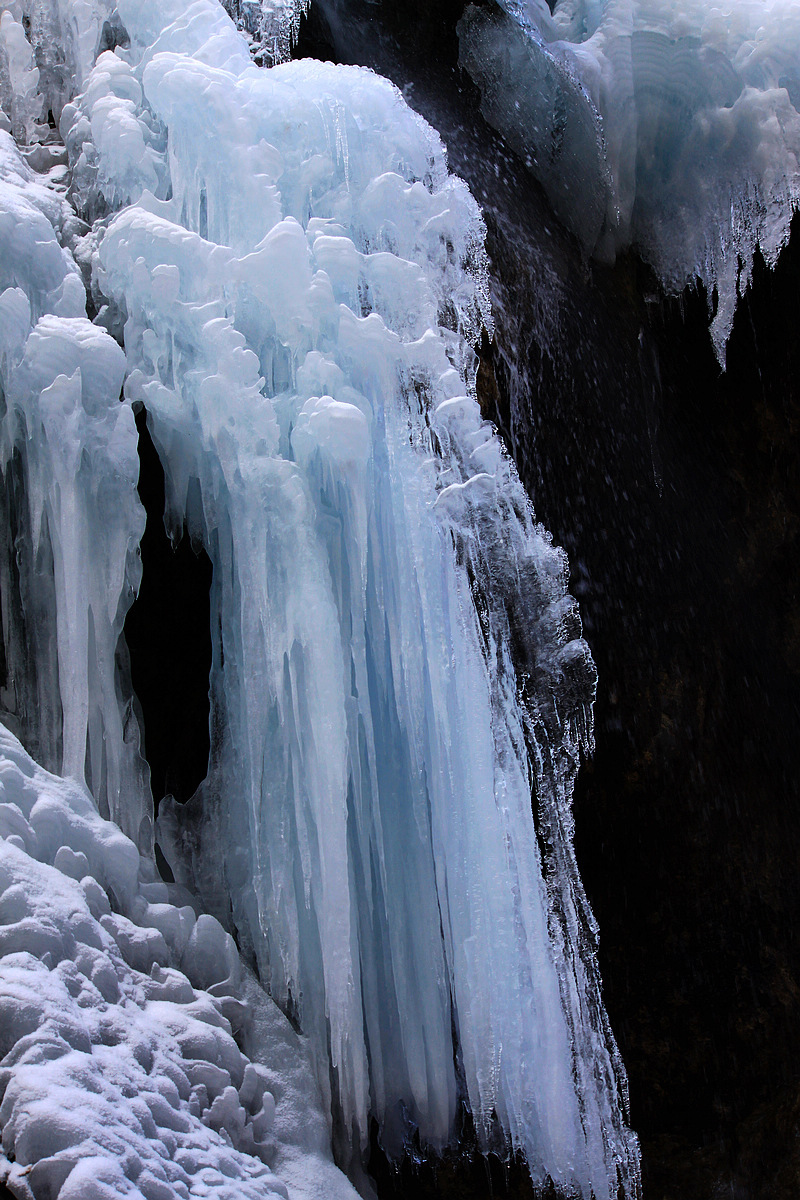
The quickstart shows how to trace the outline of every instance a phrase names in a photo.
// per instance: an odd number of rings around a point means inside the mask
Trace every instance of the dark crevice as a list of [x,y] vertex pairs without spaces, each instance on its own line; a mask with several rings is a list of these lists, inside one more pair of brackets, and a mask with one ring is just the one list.
[[206,776],[209,756],[209,676],[211,665],[210,609],[211,563],[204,551],[195,552],[186,533],[174,547],[164,526],[165,486],[163,469],[147,427],[147,411],[141,407],[135,416],[139,437],[140,476],[137,490],[148,517],[141,545],[143,573],[139,594],[127,615],[124,632],[129,651],[132,685],[140,706],[146,759],[150,767],[153,796],[157,812],[160,799],[168,793],[184,804]]

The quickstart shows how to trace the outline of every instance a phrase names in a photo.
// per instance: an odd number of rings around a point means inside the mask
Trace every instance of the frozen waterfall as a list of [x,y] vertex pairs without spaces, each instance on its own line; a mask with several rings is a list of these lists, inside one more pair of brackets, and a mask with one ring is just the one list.
[[[566,558],[537,524],[514,467],[475,401],[473,344],[490,321],[481,213],[463,182],[449,174],[442,142],[390,84],[366,70],[302,61],[261,69],[249,53],[274,17],[276,58],[302,6],[229,6],[241,29],[215,0],[14,1],[1,18],[0,88],[9,132],[0,132],[0,363],[5,525],[0,581],[9,678],[3,708],[44,766],[90,788],[100,811],[137,844],[149,905],[161,891],[146,875],[155,835],[180,885],[178,899],[193,895],[230,930],[272,997],[304,1032],[340,1160],[356,1171],[374,1117],[390,1154],[414,1134],[435,1151],[449,1144],[461,1105],[469,1107],[481,1144],[522,1150],[535,1182],[596,1199],[638,1194],[638,1144],[627,1126],[625,1078],[600,998],[594,926],[572,856],[571,792],[581,752],[591,742],[594,669],[567,586]],[[211,756],[207,778],[186,809],[164,799],[155,829],[120,630],[140,579],[135,408],[142,405],[167,478],[167,525],[203,544],[212,562]],[[190,972],[183,941],[160,968]],[[145,922],[131,880],[127,919]],[[67,163],[46,115],[59,122]]]

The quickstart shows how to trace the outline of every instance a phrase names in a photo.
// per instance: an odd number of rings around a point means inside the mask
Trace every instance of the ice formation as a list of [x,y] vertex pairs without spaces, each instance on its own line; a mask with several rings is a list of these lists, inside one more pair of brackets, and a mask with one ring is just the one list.
[[722,360],[737,298],[749,275],[756,246],[773,263],[788,238],[790,219],[800,200],[800,12],[795,0],[680,0],[558,0],[552,12],[544,0],[501,0],[497,11],[468,6],[459,26],[461,61],[480,87],[482,112],[508,139],[544,185],[557,212],[578,235],[589,252],[606,258],[633,242],[653,264],[669,289],[679,291],[698,276],[719,298],[711,333]]
[[224,7],[250,43],[251,53],[257,64],[271,66],[288,60],[299,33],[301,18],[310,8],[310,0],[222,0]]
[[136,492],[138,463],[133,413],[118,402],[126,367],[124,354],[114,340],[86,318],[84,285],[73,257],[59,244],[77,223],[63,201],[62,189],[43,186],[22,159],[8,133],[0,132],[0,202],[3,210],[0,243],[0,378],[5,411],[0,436],[0,457],[7,495],[0,561],[5,649],[10,684],[3,705],[26,731],[32,749],[46,765],[89,780],[102,811],[138,837],[140,823],[147,824],[137,732],[129,704],[121,703],[117,649],[124,616],[139,580],[138,541],[145,523]]
[[302,1040],[252,979],[244,979],[233,940],[212,916],[197,915],[188,897],[159,881],[151,863],[117,827],[99,817],[90,795],[77,783],[53,776],[36,765],[13,736],[0,725],[0,1179],[19,1200],[115,1200],[123,1195],[143,1200],[175,1200],[213,1196],[219,1200],[264,1200],[268,1197],[355,1200],[355,1192],[333,1164],[328,1147],[328,1128]]
[[[72,778],[65,802],[84,814],[83,783],[136,846],[136,870],[153,854],[151,812],[120,631],[141,572],[133,406],[143,405],[167,477],[167,524],[203,543],[212,561],[212,750],[207,779],[187,811],[163,800],[156,834],[178,880],[230,929],[276,1002],[303,1028],[341,1159],[356,1169],[373,1117],[390,1152],[413,1134],[436,1150],[450,1141],[460,1104],[469,1105],[482,1146],[510,1144],[524,1152],[535,1180],[596,1199],[638,1192],[638,1146],[626,1123],[625,1076],[600,1002],[595,930],[572,856],[570,799],[581,748],[590,740],[594,669],[566,583],[566,559],[537,525],[513,466],[474,401],[472,343],[489,320],[481,214],[464,184],[448,174],[442,142],[389,84],[366,70],[301,61],[264,70],[252,64],[250,43],[216,0],[123,0],[112,4],[38,3],[11,16],[34,31],[40,110],[24,53],[18,53],[7,117],[29,161],[3,137],[0,238],[3,499],[9,524],[0,560],[10,690],[3,705],[46,766]],[[186,967],[180,904],[147,936],[135,932],[164,900],[157,884],[132,878],[103,925],[134,973],[151,965],[185,970],[196,987],[219,982]],[[246,1134],[254,1100],[228,1060],[220,1108],[237,1127],[231,1171],[247,1178],[261,1133]],[[180,1080],[168,1090],[181,1136],[206,1138]],[[100,884],[104,868],[66,835],[44,855],[59,870],[83,853]],[[85,1063],[75,1080],[55,1064],[52,1087],[105,1088]],[[148,985],[113,962],[120,994],[147,996]],[[159,1037],[180,1039],[181,1018],[159,1009]],[[69,161],[65,172],[53,131],[38,118],[58,118]],[[54,999],[70,971],[53,962],[47,978]],[[57,24],[68,53],[59,73],[50,39]],[[33,797],[13,801],[38,837]],[[141,1168],[157,1177],[160,1133]],[[202,1168],[166,1186],[198,1189]],[[87,1017],[85,1055],[100,1017]]]

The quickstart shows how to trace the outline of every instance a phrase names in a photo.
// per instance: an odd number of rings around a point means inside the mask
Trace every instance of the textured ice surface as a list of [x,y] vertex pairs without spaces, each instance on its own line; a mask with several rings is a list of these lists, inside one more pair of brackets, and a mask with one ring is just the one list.
[[[40,182],[3,134],[0,191],[4,504],[11,518],[0,562],[11,693],[3,701],[48,766],[90,786],[99,808],[135,840],[134,872],[99,922],[133,972],[181,969],[196,987],[237,989],[232,942],[210,916],[194,919],[135,875],[151,848],[151,827],[120,629],[139,577],[134,405],[142,404],[166,473],[168,525],[204,544],[212,560],[212,752],[208,777],[188,811],[162,802],[158,835],[175,873],[237,937],[275,999],[302,1026],[341,1156],[356,1166],[374,1117],[391,1152],[413,1133],[436,1149],[451,1139],[459,1102],[469,1104],[483,1146],[512,1143],[526,1154],[535,1180],[597,1198],[637,1192],[638,1145],[626,1125],[624,1076],[600,1001],[595,929],[573,861],[570,801],[581,748],[590,741],[594,670],[566,584],[567,562],[535,520],[513,466],[474,401],[474,340],[489,321],[482,218],[464,183],[448,174],[442,142],[387,83],[365,70],[302,62],[258,70],[247,39],[215,0],[120,0],[116,12],[65,2],[45,12],[74,33],[65,74],[39,72],[44,104],[59,118],[70,168],[47,168],[50,140],[36,150]],[[223,1025],[225,1051],[197,1043],[191,1087],[206,1088],[184,1120],[224,1128],[237,1153],[253,1151],[250,1089]],[[281,1176],[302,1178],[311,1132],[293,1134],[275,1092],[282,1158],[268,1160]],[[85,840],[63,837],[54,866],[108,882]],[[119,1087],[109,1053],[100,1083],[86,1066],[85,1089]],[[262,1004],[253,1027],[267,1035],[277,1019]],[[183,1018],[157,1010],[180,1043]],[[327,1133],[314,1115],[307,1120],[318,1147]],[[79,1088],[79,1077],[57,1076],[51,1088]],[[88,280],[95,319],[85,316],[83,282]],[[37,62],[53,50],[35,35]]]
[[738,292],[748,277],[756,244],[771,263],[787,239],[791,215],[800,198],[800,10],[794,0],[741,0],[723,5],[706,0],[559,0],[552,14],[545,3],[501,0],[501,15],[469,6],[460,24],[461,60],[481,88],[483,115],[502,131],[544,184],[559,215],[581,238],[588,251],[606,257],[633,241],[653,263],[669,288],[679,290],[696,276],[719,291],[719,304],[712,330],[719,357],[723,357]]
[[20,1200],[110,1200],[125,1196],[155,1200],[213,1196],[218,1200],[262,1200],[270,1196],[354,1200],[355,1193],[330,1160],[327,1126],[303,1043],[251,978],[244,978],[233,941],[211,916],[197,914],[178,889],[157,881],[151,865],[116,826],[100,818],[89,795],[80,786],[39,769],[11,733],[0,726],[0,1177]]
[[138,543],[145,519],[136,492],[138,461],[133,413],[119,402],[126,367],[125,356],[111,336],[86,319],[84,285],[73,257],[61,246],[74,219],[59,190],[44,186],[26,166],[8,134],[0,131],[0,378],[5,410],[0,436],[0,462],[6,482],[0,575],[6,656],[10,685],[3,699],[4,710],[15,715],[42,761],[77,780],[88,780],[103,811],[138,838],[141,821],[148,837],[138,733],[120,693],[116,653],[125,613],[139,581]]
[[166,137],[160,125],[142,104],[141,86],[131,66],[117,54],[106,50],[98,59],[87,87],[76,103],[65,106],[61,120],[71,167],[71,197],[79,212],[88,219],[139,199],[145,189],[160,197],[166,194],[168,176],[165,163]]
[[[46,117],[50,111],[58,121],[64,103],[73,92],[80,89],[104,40],[113,40],[114,0],[3,0],[2,28],[0,32],[0,104],[15,126],[14,133],[23,128],[30,141],[30,118]],[[46,121],[42,128],[42,136],[47,130]]]
[[249,41],[252,55],[259,65],[272,66],[289,59],[292,47],[296,42],[302,17],[309,9],[311,0],[222,0],[223,6]]

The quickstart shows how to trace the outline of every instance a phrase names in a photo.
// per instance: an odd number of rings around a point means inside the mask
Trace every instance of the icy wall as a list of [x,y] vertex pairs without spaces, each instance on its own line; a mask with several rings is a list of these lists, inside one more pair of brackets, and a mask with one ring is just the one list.
[[800,11],[794,0],[743,0],[720,5],[706,0],[558,0],[552,12],[544,0],[502,0],[495,11],[468,5],[459,27],[462,62],[482,91],[482,114],[503,134],[544,185],[555,210],[594,256],[608,258],[632,243],[651,261],[669,289],[679,291],[697,277],[720,294],[711,333],[722,361],[738,294],[748,277],[757,244],[771,264],[788,238],[791,214],[800,198]]
[[[4,702],[46,764],[90,786],[100,807],[150,855],[153,833],[119,630],[139,578],[134,405],[143,405],[166,474],[168,527],[202,541],[212,561],[212,750],[208,777],[187,813],[163,801],[157,834],[176,876],[234,931],[272,995],[306,1033],[342,1160],[357,1163],[374,1116],[390,1152],[414,1129],[435,1150],[450,1141],[459,1102],[469,1104],[482,1145],[509,1143],[525,1152],[534,1179],[589,1198],[637,1193],[638,1147],[625,1122],[625,1081],[599,995],[594,926],[572,858],[570,800],[581,748],[590,742],[594,670],[566,584],[566,559],[537,525],[515,471],[474,400],[472,343],[490,322],[481,216],[464,183],[449,175],[441,141],[386,82],[367,71],[300,62],[264,70],[252,65],[249,41],[214,0],[123,0],[101,12],[77,3],[13,13],[6,53],[8,121],[30,164],[3,133],[3,465],[11,533],[2,557],[4,638],[14,691]],[[70,169],[59,165],[47,113],[59,120]],[[26,29],[43,64],[67,45],[61,71],[34,67]]]
[[118,403],[126,367],[124,353],[109,335],[86,318],[84,285],[72,255],[61,246],[78,224],[64,201],[59,166],[37,179],[6,132],[0,131],[2,225],[0,229],[0,373],[4,410],[0,441],[5,497],[0,564],[5,652],[9,681],[3,707],[15,716],[41,762],[90,782],[101,809],[137,836],[145,811],[142,764],[129,703],[121,703],[116,656],[123,620],[139,578],[137,546],[145,518],[136,494],[138,468],[135,427],[130,409]]

